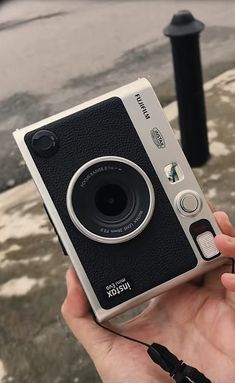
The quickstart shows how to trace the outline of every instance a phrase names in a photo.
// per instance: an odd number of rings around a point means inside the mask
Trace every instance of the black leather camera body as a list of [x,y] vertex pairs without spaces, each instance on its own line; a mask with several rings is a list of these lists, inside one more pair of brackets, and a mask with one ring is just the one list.
[[141,79],[114,91],[25,128],[14,131],[14,136],[44,202],[47,211],[65,250],[72,262],[98,320],[103,321],[215,267],[224,260],[214,244],[214,236],[220,232],[200,188],[165,116],[158,100],[149,82],[145,79]]

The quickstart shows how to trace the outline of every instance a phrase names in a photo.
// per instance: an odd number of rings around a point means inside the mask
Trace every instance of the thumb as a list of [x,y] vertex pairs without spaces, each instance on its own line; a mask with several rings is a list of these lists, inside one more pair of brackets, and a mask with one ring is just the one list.
[[[67,290],[67,295],[61,308],[62,314],[67,324],[76,338],[79,340],[94,361],[95,362],[98,357],[105,357],[112,348],[113,347],[113,343],[116,337],[115,335],[100,327],[93,318],[89,303],[78,279],[74,269],[69,269],[66,274]],[[108,323],[104,326],[111,328],[113,327]]]

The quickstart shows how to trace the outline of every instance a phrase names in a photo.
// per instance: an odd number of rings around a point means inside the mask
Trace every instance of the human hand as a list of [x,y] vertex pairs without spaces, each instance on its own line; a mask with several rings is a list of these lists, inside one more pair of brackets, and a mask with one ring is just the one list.
[[[235,381],[235,275],[228,273],[232,266],[222,266],[205,275],[200,285],[194,281],[182,285],[162,295],[151,300],[147,308],[137,317],[123,324],[114,327],[109,323],[105,323],[106,326],[120,333],[150,344],[154,342],[164,345],[180,359],[204,373],[213,383],[224,383]],[[68,294],[62,306],[62,313],[66,322],[75,336],[83,345],[91,357],[103,382],[108,383],[169,383],[173,380],[152,361],[147,354],[145,347],[117,336],[102,328],[95,322],[91,313],[89,304],[74,270],[70,269],[66,275]],[[218,211],[215,216],[224,234],[216,236],[216,244],[223,255],[235,258],[235,230],[230,223],[226,214]]]

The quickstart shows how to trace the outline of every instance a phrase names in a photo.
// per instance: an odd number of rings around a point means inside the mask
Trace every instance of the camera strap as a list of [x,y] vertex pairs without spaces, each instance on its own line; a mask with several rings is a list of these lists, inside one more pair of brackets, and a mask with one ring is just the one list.
[[174,379],[176,383],[185,383],[189,382],[198,383],[211,383],[211,381],[203,374],[195,368],[190,366],[186,364],[181,360],[180,360],[165,347],[157,343],[153,343],[153,344],[149,346],[148,351],[150,358],[164,370],[169,373],[170,376]]
[[[104,329],[114,334],[126,339],[137,343],[147,347],[148,354],[154,363],[158,364],[162,369],[168,373],[173,380],[177,383],[212,383],[205,375],[195,368],[186,364],[181,360],[180,360],[164,346],[157,343],[153,343],[150,345],[144,342],[117,332],[97,322],[96,318],[94,317],[97,324]],[[235,260],[232,258],[232,273],[235,274]]]
[[99,326],[108,331],[123,338],[140,344],[146,347],[148,354],[154,363],[158,364],[162,369],[169,373],[170,377],[177,383],[212,383],[205,375],[195,368],[190,366],[186,364],[181,360],[180,360],[164,346],[158,343],[154,343],[150,345],[146,343],[131,337],[119,333],[103,325],[96,321]]

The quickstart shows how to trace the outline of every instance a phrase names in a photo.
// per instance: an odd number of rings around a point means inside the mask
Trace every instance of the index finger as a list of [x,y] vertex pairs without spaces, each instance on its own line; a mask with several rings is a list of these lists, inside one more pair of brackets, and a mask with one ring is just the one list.
[[225,212],[221,211],[217,211],[219,212],[214,212],[214,216],[222,232],[228,236],[233,237],[235,237],[235,229],[231,222],[230,221],[228,216]]

